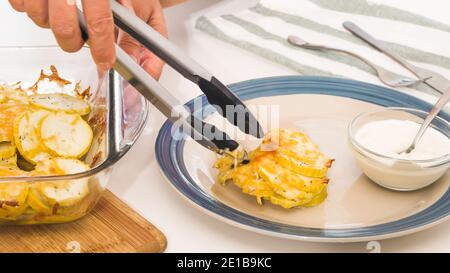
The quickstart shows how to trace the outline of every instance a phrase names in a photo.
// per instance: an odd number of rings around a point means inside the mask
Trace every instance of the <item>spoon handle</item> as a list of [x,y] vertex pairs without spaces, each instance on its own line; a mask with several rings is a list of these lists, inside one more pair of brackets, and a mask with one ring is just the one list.
[[350,51],[338,48],[322,45],[309,43],[302,40],[301,39],[302,43],[300,43],[296,42],[296,38],[297,39],[301,40],[296,36],[291,35],[290,37],[289,35],[289,41],[290,43],[302,48],[310,49],[315,50],[326,50],[338,52],[350,55],[361,60],[376,70],[378,70],[378,67],[367,59],[357,54]]
[[413,141],[414,147],[421,138],[428,127],[432,121],[438,114],[443,108],[449,100],[450,98],[450,87],[439,99],[432,108],[430,112],[424,121]]

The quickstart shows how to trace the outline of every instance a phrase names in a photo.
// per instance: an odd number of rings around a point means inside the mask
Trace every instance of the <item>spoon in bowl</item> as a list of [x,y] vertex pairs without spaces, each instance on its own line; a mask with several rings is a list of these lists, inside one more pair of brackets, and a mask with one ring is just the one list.
[[450,98],[450,87],[440,98],[435,104],[432,108],[430,112],[424,120],[424,121],[414,139],[410,146],[403,152],[402,152],[398,154],[406,153],[408,154],[414,150],[417,144],[420,140],[431,123],[432,121],[437,115],[444,107],[446,105]]

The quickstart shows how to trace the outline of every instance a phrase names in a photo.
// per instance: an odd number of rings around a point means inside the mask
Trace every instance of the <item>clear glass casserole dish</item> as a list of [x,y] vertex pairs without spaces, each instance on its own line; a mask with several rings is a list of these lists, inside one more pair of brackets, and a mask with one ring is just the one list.
[[[35,82],[41,69],[46,69],[53,65],[57,68],[62,77],[73,82],[81,81],[84,86],[91,86],[91,112],[86,119],[92,128],[94,133],[92,145],[82,160],[90,166],[90,170],[80,173],[56,176],[22,177],[14,177],[0,176],[0,225],[9,224],[30,224],[61,223],[75,220],[89,213],[100,198],[108,182],[113,165],[128,151],[138,138],[146,123],[148,114],[148,105],[146,100],[135,90],[126,83],[115,71],[111,71],[100,79],[87,47],[76,53],[66,53],[55,46],[43,47],[0,47],[0,59],[2,63],[0,70],[0,80],[11,82]],[[66,204],[59,204],[43,198],[37,192],[37,187],[43,183],[68,183],[86,180],[88,187],[86,192],[74,202]],[[16,200],[8,200],[8,191],[21,191]]]

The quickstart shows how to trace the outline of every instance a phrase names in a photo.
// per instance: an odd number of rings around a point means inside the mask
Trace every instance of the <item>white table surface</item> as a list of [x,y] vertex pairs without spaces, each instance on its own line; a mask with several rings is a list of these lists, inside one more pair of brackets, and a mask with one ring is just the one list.
[[[152,107],[149,122],[140,139],[132,149],[115,167],[112,179],[108,187],[116,194],[158,227],[166,234],[168,241],[168,252],[341,252],[367,252],[366,243],[336,244],[310,243],[275,238],[243,230],[221,222],[206,215],[182,199],[168,184],[160,174],[154,153],[154,144],[157,133],[164,119],[158,111]],[[186,51],[201,64],[226,83],[231,83],[258,77],[296,74],[294,71],[215,39],[193,28],[193,18],[199,15],[221,14],[254,5],[258,0],[237,0],[231,1],[209,0],[193,0],[165,11],[171,40]],[[11,9],[6,1],[0,1],[0,46],[29,45],[43,45],[56,44],[49,31],[35,27],[25,15],[16,13]],[[450,252],[450,220],[428,230],[399,238],[380,241],[382,252]],[[450,25],[450,2],[439,0],[410,0],[370,0],[376,3],[386,3],[424,14],[446,23]],[[187,100],[201,93],[194,86],[166,66],[160,82],[180,97]]]

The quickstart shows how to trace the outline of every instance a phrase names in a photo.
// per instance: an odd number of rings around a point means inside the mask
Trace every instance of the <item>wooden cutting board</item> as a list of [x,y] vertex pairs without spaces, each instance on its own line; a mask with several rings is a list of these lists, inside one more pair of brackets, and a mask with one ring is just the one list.
[[27,226],[8,226],[0,227],[0,252],[64,252],[68,253],[72,252],[162,252],[165,250],[167,243],[166,239],[162,232],[141,216],[108,190],[106,190],[102,198],[91,213],[77,221],[63,224]]

